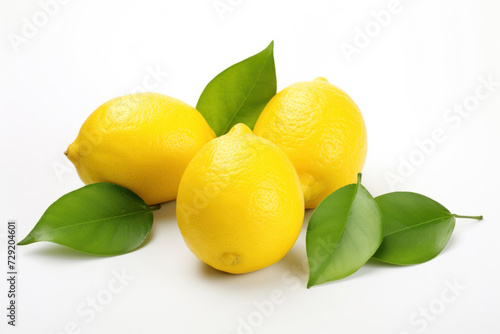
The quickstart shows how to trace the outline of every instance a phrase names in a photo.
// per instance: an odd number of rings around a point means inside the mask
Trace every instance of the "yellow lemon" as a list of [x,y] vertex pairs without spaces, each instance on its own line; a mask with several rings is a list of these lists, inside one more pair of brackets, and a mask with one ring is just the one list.
[[299,176],[303,190],[306,208],[314,208],[328,195],[341,187],[351,183],[355,183],[357,175],[363,168],[366,156],[367,144],[365,124],[361,112],[355,103],[345,92],[333,85],[323,78],[318,78],[313,81],[295,83],[282,90],[271,99],[262,112],[254,128],[254,133],[267,139],[283,149],[294,165]]
[[176,198],[179,183],[185,169],[192,158],[205,144],[216,136],[203,117],[196,109],[177,99],[156,93],[140,93],[123,96],[106,102],[91,114],[84,123],[76,139],[65,152],[76,168],[80,177],[86,184],[98,182],[113,182],[134,191],[150,205],[172,200]]
[[179,228],[188,247],[200,260],[219,270],[231,273],[246,273],[266,267],[280,260],[293,246],[300,232],[304,215],[304,205],[300,182],[292,164],[283,151],[269,141],[254,135],[248,127],[242,124],[237,124],[225,135],[211,141],[199,151],[189,164],[181,180],[176,209]]

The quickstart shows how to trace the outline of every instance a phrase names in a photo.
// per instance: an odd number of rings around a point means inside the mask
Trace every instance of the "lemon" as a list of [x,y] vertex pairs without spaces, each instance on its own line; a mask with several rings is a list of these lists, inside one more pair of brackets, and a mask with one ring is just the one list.
[[196,109],[177,99],[157,93],[140,93],[118,97],[103,104],[89,116],[82,126],[76,140],[70,145],[65,153],[75,166],[80,177],[86,184],[98,182],[112,182],[132,190],[150,205],[175,199],[182,174],[193,156],[208,142],[216,136],[203,117]]
[[180,182],[176,209],[179,228],[188,247],[200,260],[219,270],[231,273],[246,273],[266,267],[280,260],[293,246],[300,232],[304,215],[304,205],[300,182],[293,166],[283,151],[267,140],[254,135],[246,125],[237,124],[225,135],[211,141],[199,151],[189,164]]
[[357,175],[363,168],[366,156],[367,146],[366,130],[363,118],[359,109],[352,99],[344,92],[323,78],[318,78],[313,81],[295,83],[282,90],[271,99],[262,112],[254,128],[254,133],[271,141],[284,150],[294,165],[301,181],[306,208],[314,208],[327,196],[334,191],[345,185],[356,182]]

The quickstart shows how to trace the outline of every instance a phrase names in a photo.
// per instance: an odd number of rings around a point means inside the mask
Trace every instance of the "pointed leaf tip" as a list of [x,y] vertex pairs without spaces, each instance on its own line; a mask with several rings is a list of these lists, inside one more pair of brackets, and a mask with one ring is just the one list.
[[273,48],[275,41],[271,42],[264,50],[229,67],[220,73],[209,82],[203,91],[197,103],[196,108],[204,117],[218,137],[226,133],[236,124],[243,123],[252,130],[266,104],[276,93],[277,87]]
[[17,245],[21,246],[30,244],[36,242],[35,238],[32,235],[31,237],[31,233],[24,238],[24,239],[17,243]]

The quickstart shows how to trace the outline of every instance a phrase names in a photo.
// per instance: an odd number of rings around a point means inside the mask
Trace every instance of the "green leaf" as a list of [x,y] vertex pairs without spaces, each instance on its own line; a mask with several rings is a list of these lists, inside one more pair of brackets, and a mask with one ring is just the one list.
[[373,257],[381,261],[399,265],[406,265],[422,263],[430,260],[435,257],[444,249],[450,238],[455,226],[455,217],[482,219],[482,217],[459,216],[454,214],[437,202],[425,196],[410,192],[394,192],[379,196],[375,199],[382,212],[385,228],[385,234],[382,244]]
[[61,197],[49,207],[35,226],[25,239],[17,244],[24,245],[40,241],[49,241],[91,254],[104,255],[115,255],[130,252],[139,246],[147,236],[152,226],[154,208],[150,208],[138,195],[123,187],[110,183],[95,183],[80,188]]
[[357,184],[348,185],[332,193],[321,202],[314,212],[310,219],[306,236],[306,246],[309,265],[309,276],[308,287],[330,281],[341,279],[355,272],[369,260],[378,248],[383,238],[383,225],[381,213],[375,201],[368,191],[361,184],[361,174],[359,174]]
[[271,42],[268,47],[261,52],[226,69],[209,82],[202,93],[197,104],[196,109],[202,114],[218,137],[226,133],[236,124],[243,123],[252,129],[266,104],[276,93],[277,85],[273,50],[274,42]]

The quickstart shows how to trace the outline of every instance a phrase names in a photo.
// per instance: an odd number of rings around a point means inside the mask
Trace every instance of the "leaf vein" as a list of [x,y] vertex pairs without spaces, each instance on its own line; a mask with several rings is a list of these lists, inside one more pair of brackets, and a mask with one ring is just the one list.
[[[359,182],[357,182],[355,187],[350,205],[349,206],[346,222],[342,231],[330,255],[329,254],[329,259],[333,258],[333,255],[338,247],[341,240],[345,233],[346,228],[349,218],[351,215],[352,206],[358,191],[359,187]],[[316,277],[314,281],[315,283],[325,268],[328,264],[328,263],[327,259],[325,259],[318,269],[317,272],[318,273]]]
[[51,228],[50,231],[62,230],[64,229],[71,228],[77,226],[93,223],[97,223],[102,221],[118,219],[119,218],[141,214],[149,212],[150,211],[138,211],[136,212],[129,213],[121,215],[109,217],[100,219],[82,222],[65,226],[63,226],[55,228]]
[[388,234],[383,237],[385,237],[398,233],[414,228],[419,226],[432,223],[437,221],[442,220],[453,217],[454,216],[450,215],[448,216],[440,217],[438,218],[429,220],[415,225],[409,226],[406,227],[400,230],[395,231]]
[[248,98],[255,87],[256,83],[259,81],[266,66],[272,54],[272,53],[267,56],[267,57],[260,71],[252,85],[248,91],[246,95],[234,113],[232,117],[226,126],[223,131],[223,134],[227,133],[231,127],[231,125],[236,117],[240,111],[245,102]]

